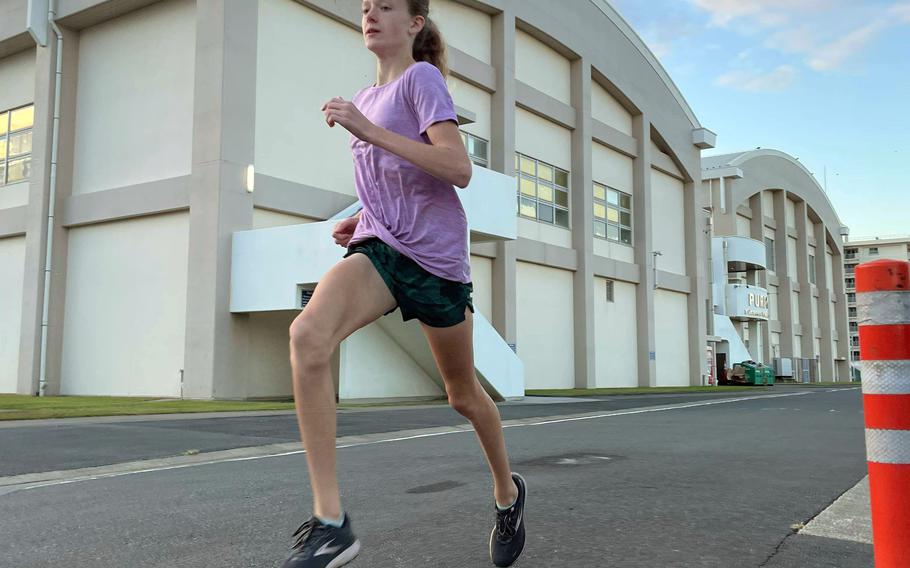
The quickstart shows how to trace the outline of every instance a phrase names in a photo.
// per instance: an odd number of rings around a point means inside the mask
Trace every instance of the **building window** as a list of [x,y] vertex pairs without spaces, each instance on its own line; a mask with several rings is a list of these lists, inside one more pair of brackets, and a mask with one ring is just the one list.
[[855,272],[855,265],[845,265],[845,270],[846,274],[853,275]]
[[857,361],[861,360],[860,357],[860,351],[853,351],[852,354],[852,360]]
[[34,118],[34,105],[29,105],[0,113],[0,186],[29,180],[30,172]]
[[522,154],[516,153],[516,166],[518,185],[519,216],[531,219],[569,229],[569,172]]
[[856,259],[857,254],[858,250],[854,248],[850,249],[846,249],[845,252],[845,258],[848,260],[852,260]]
[[869,255],[871,256],[875,256],[879,255],[879,251],[878,247],[870,247],[869,250]]
[[846,278],[845,280],[845,284],[847,289],[854,289],[855,287],[855,279],[853,278]]
[[487,168],[489,164],[489,144],[487,140],[461,130],[461,136],[470,159],[474,164],[482,167]]
[[849,323],[849,330],[852,332],[858,332],[858,323],[854,321],[850,322]]
[[855,307],[849,307],[848,310],[848,317],[852,318],[856,318],[857,316],[857,308]]
[[631,211],[632,197],[625,193],[594,181],[593,187],[594,231],[595,237],[631,245],[632,241],[632,215]]
[[810,254],[809,257],[809,262],[808,266],[809,272],[809,280],[811,284],[817,284],[816,264],[816,260],[815,256]]
[[847,293],[847,299],[848,303],[855,303],[856,301],[856,293],[850,292],[852,293]]
[[611,280],[606,280],[606,300],[609,304],[614,302],[614,282]]
[[851,336],[850,343],[850,345],[854,347],[858,347],[859,345],[859,337],[857,336]]
[[765,241],[766,254],[767,270],[774,272],[776,271],[775,255],[774,240],[770,238],[765,237],[764,241]]

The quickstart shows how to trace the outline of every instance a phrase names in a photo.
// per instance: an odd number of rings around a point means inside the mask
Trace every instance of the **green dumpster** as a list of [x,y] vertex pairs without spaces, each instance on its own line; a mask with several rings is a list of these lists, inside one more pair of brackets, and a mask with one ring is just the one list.
[[775,381],[775,374],[773,366],[764,366],[765,378],[765,384],[771,386],[769,385],[774,385]]
[[763,379],[759,370],[756,364],[752,362],[742,362],[741,364],[744,374],[745,383],[751,385],[760,384]]

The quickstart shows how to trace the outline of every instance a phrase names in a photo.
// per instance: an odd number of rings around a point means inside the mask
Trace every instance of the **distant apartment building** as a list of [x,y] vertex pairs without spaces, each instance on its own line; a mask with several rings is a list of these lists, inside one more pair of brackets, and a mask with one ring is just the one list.
[[855,282],[855,272],[856,266],[863,263],[881,259],[910,260],[910,236],[890,238],[873,238],[848,241],[844,248],[844,263],[845,285],[847,296],[849,334],[851,369],[851,375],[854,379],[859,377],[859,370],[857,364],[861,359],[858,327]]

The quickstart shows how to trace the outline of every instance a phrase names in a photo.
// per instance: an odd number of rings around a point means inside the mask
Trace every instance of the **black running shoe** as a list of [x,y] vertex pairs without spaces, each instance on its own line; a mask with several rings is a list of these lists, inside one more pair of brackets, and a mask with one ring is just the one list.
[[490,553],[492,562],[499,567],[509,567],[519,558],[525,543],[524,509],[527,491],[525,479],[520,475],[512,472],[512,477],[518,489],[518,496],[515,502],[509,509],[502,511],[495,507],[497,516],[490,540]]
[[323,524],[317,518],[313,517],[301,525],[294,534],[295,541],[293,545],[293,551],[289,558],[282,564],[282,568],[337,568],[345,565],[352,561],[358,554],[360,550],[360,542],[352,532],[351,527],[350,516],[346,514],[343,526],[338,528]]

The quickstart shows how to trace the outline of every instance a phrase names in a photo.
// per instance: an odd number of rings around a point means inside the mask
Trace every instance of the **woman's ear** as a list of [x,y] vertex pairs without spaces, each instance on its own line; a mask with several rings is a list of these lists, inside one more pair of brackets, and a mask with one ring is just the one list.
[[409,29],[412,37],[416,37],[422,31],[425,26],[426,22],[425,18],[422,15],[413,17],[411,25]]

